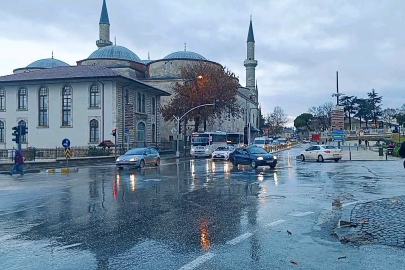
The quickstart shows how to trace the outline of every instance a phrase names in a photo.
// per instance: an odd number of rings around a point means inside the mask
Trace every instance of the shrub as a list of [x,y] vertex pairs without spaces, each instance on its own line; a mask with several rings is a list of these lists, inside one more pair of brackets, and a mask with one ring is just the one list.
[[94,146],[90,146],[88,149],[88,156],[109,156],[111,153],[112,152],[108,149],[99,148]]

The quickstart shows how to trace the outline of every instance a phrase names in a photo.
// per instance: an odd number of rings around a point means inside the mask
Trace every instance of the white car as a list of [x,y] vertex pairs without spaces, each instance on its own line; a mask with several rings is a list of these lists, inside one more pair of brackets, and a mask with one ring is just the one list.
[[212,159],[218,159],[229,160],[229,154],[236,150],[235,149],[233,146],[219,146],[212,154]]
[[342,150],[330,145],[312,145],[304,151],[302,151],[300,155],[301,161],[310,160],[317,160],[318,162],[322,162],[325,160],[333,160],[337,162],[342,159]]

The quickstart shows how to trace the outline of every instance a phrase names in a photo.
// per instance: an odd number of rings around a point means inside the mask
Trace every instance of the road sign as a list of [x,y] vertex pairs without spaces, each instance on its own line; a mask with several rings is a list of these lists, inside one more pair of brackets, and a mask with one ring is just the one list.
[[125,133],[129,133],[129,129],[127,127],[125,130]]
[[332,140],[335,141],[344,141],[345,139],[345,131],[343,130],[334,130],[331,132],[332,138]]
[[70,148],[65,148],[65,157],[66,159],[70,159],[72,155],[71,150]]
[[70,147],[70,140],[66,138],[62,140],[62,146],[66,148]]
[[177,133],[177,129],[176,128],[172,128],[171,130],[172,134],[176,134]]

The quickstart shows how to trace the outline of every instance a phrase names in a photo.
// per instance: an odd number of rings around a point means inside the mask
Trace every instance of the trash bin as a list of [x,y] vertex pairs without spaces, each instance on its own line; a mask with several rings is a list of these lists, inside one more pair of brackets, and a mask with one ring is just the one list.
[[379,156],[384,156],[383,151],[383,147],[379,147]]

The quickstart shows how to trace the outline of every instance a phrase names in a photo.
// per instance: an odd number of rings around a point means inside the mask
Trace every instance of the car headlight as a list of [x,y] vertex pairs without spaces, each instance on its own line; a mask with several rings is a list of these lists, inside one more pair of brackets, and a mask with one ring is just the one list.
[[274,159],[277,159],[277,156],[273,156]]
[[193,149],[192,148],[190,152],[193,153],[196,151]]
[[133,162],[137,161],[137,158],[131,158],[130,161]]
[[263,160],[263,157],[257,157],[257,160]]
[[118,158],[117,157],[116,162],[119,162],[120,160],[120,158]]
[[206,148],[205,153],[209,153],[209,149],[207,149]]

